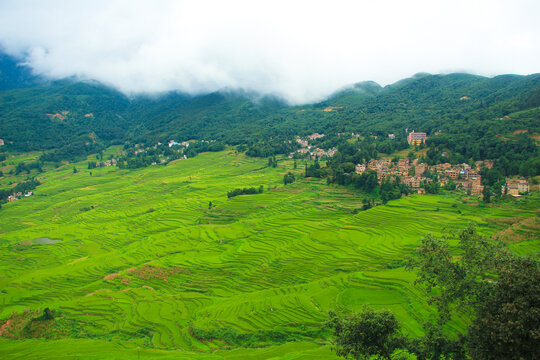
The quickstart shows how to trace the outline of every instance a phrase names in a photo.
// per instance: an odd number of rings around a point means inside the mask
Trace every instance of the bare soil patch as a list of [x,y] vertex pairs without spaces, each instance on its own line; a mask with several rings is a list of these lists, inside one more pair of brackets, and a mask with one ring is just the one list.
[[146,280],[156,279],[161,280],[168,282],[169,276],[181,273],[188,273],[188,270],[177,267],[168,268],[168,269],[155,266],[151,265],[146,265],[139,268],[134,268],[127,270],[127,273],[134,277]]

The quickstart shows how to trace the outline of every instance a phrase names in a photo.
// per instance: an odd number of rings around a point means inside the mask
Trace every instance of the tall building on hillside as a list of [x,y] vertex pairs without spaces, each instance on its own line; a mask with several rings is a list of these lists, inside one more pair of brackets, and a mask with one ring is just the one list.
[[4,144],[4,140],[2,139],[0,139],[0,146],[3,146]]
[[408,134],[408,143],[414,145],[418,145],[422,143],[425,143],[426,137],[427,139],[427,135],[426,133],[414,132],[414,129],[412,132]]

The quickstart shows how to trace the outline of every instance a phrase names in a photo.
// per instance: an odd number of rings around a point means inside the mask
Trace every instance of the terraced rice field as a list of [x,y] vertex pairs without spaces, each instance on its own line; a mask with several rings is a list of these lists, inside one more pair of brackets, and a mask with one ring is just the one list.
[[[394,311],[408,333],[420,335],[422,322],[432,311],[426,303],[423,291],[412,284],[416,274],[404,270],[403,261],[423,235],[429,232],[439,234],[444,226],[462,227],[469,222],[475,222],[486,235],[509,228],[509,218],[532,218],[531,229],[519,228],[530,236],[511,246],[523,253],[539,253],[538,224],[534,207],[505,205],[494,208],[473,206],[451,196],[411,196],[355,214],[353,210],[361,207],[361,195],[344,187],[327,186],[323,180],[304,179],[286,187],[282,185],[283,174],[292,169],[292,161],[281,161],[277,168],[267,168],[265,160],[248,158],[231,151],[201,154],[195,158],[139,170],[104,168],[86,170],[85,163],[78,164],[79,173],[73,174],[72,165],[45,172],[33,197],[4,205],[0,212],[0,326],[0,358],[70,358],[279,359],[330,359],[334,357],[325,332],[320,329],[330,309],[356,310],[365,304]],[[55,310],[57,325],[43,338],[10,339],[19,314],[40,313],[46,307]],[[226,192],[235,188],[264,185],[265,193],[227,198]],[[36,241],[39,237],[62,241]],[[458,318],[453,326],[463,326]]]

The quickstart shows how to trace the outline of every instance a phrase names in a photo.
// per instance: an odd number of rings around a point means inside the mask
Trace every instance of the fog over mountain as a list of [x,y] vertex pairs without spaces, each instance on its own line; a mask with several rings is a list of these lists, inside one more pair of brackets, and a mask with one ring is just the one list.
[[206,93],[225,88],[240,89],[279,96],[294,104],[317,101],[347,84],[364,80],[374,80],[384,85],[421,71],[434,73],[464,71],[485,75],[508,73],[528,74],[538,72],[540,26],[537,20],[540,4],[531,0],[501,1],[381,1],[377,2],[357,1],[256,1],[121,1],[18,1],[0,2],[0,48],[7,53],[18,57],[38,74],[52,79],[73,76],[83,79],[95,79],[112,86],[127,94],[154,93],[175,90],[195,94]]

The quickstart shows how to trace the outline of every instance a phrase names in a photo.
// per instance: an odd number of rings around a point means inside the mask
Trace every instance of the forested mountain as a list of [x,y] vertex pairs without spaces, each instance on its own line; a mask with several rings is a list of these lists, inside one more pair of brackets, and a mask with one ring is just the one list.
[[25,87],[34,86],[44,81],[37,76],[33,75],[30,68],[19,63],[17,59],[4,53],[0,52],[0,91]]
[[[80,82],[65,80],[38,84],[26,78],[23,70],[16,80],[4,77],[0,80],[4,90],[0,92],[0,137],[6,141],[6,148],[19,151],[38,150],[55,150],[57,158],[81,155],[111,144],[197,139],[211,139],[227,144],[281,143],[296,136],[315,132],[326,133],[348,132],[385,137],[390,133],[395,133],[398,139],[404,138],[406,129],[441,134],[433,145],[441,145],[461,153],[466,157],[473,157],[471,149],[489,138],[504,138],[518,131],[539,134],[540,100],[540,74],[526,76],[506,75],[489,78],[467,74],[432,75],[420,74],[384,87],[372,82],[359,83],[336,93],[323,102],[301,106],[290,106],[276,98],[238,91],[225,91],[195,96],[173,92],[152,97],[146,96],[129,97],[100,83],[90,81]],[[12,73],[13,61],[6,61],[3,56],[1,74]]]

